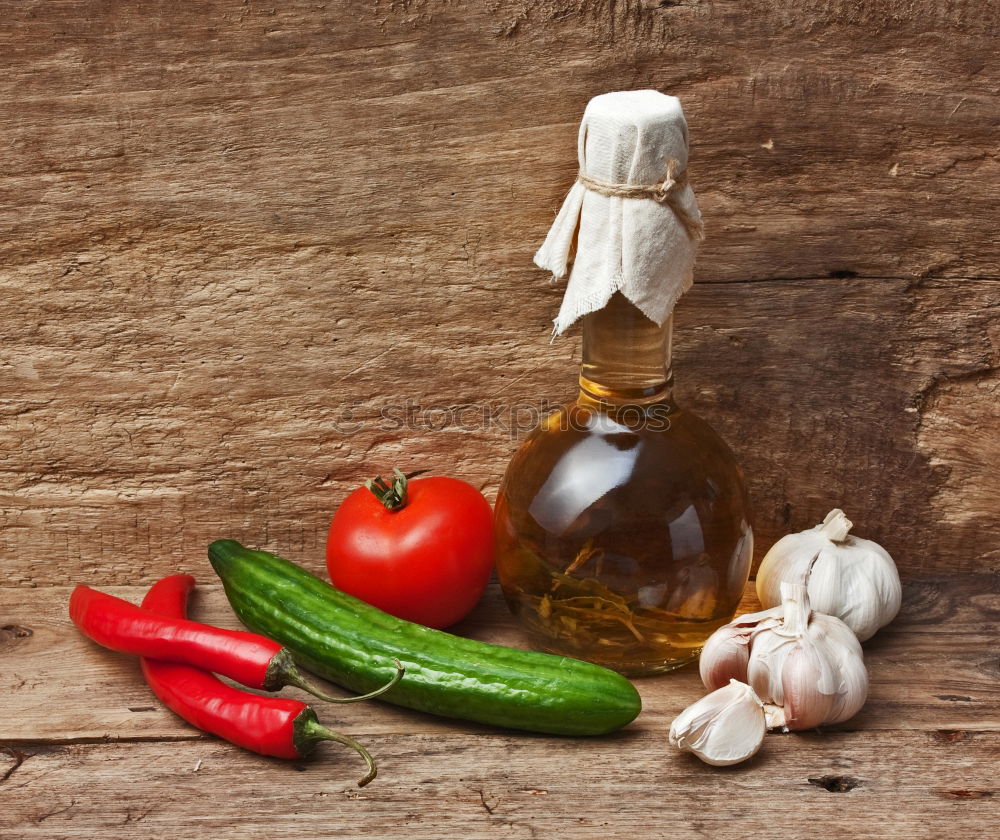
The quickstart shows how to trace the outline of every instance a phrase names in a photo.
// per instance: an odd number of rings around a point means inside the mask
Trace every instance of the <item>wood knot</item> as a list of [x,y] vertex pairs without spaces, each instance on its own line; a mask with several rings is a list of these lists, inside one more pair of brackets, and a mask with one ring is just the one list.
[[808,778],[809,784],[820,787],[830,792],[847,792],[863,784],[862,780],[852,777],[847,776],[825,775],[820,777]]
[[942,624],[956,612],[954,596],[937,582],[929,581],[909,581],[903,585],[903,608],[899,615],[909,623],[924,625],[932,624],[937,625]]
[[34,634],[32,629],[21,625],[11,624],[0,627],[0,644],[31,637]]
[[1000,658],[991,658],[977,664],[977,668],[990,678],[995,679],[1000,678]]
[[940,743],[953,743],[970,739],[969,733],[961,730],[938,729],[932,733],[933,740]]
[[940,795],[946,799],[961,800],[972,800],[977,799],[990,798],[994,796],[994,791],[990,790],[958,789],[952,789],[948,790],[939,790]]

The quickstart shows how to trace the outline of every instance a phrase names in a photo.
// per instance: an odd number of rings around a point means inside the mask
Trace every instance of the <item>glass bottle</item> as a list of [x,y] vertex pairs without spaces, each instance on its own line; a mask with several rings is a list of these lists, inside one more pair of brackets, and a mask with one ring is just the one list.
[[748,577],[752,555],[750,515],[742,474],[725,442],[704,421],[677,406],[672,397],[671,346],[672,315],[660,328],[620,294],[616,292],[605,307],[584,317],[582,365],[577,400],[548,415],[521,445],[505,473],[496,504],[497,571],[508,604],[539,649],[593,661],[632,676],[669,671],[695,659],[710,633],[733,618]]

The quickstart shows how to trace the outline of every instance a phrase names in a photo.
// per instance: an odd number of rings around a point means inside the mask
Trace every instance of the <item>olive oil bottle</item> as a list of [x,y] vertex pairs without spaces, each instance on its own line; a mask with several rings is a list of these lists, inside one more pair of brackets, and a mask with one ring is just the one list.
[[671,394],[670,345],[671,319],[659,328],[619,294],[603,310],[585,316],[583,360],[578,399],[548,416],[521,446],[508,467],[496,504],[497,571],[508,603],[539,649],[586,659],[634,676],[669,670],[695,659],[710,633],[733,618],[748,576],[753,548],[748,502],[741,473],[724,441],[703,420],[677,406]]
[[695,659],[710,634],[733,617],[748,577],[754,547],[744,478],[728,447],[706,422],[677,405],[672,395],[671,338],[673,304],[689,284],[702,221],[686,178],[687,127],[677,100],[651,90],[597,96],[587,107],[579,135],[580,174],[535,261],[561,277],[574,250],[574,267],[556,326],[557,334],[583,315],[583,354],[577,399],[546,417],[521,445],[507,468],[494,509],[498,575],[508,604],[539,649],[589,660],[632,676],[669,671]]

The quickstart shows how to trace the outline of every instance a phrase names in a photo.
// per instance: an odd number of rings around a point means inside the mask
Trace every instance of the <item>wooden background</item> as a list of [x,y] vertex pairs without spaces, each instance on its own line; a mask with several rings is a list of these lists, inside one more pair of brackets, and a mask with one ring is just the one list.
[[[250,772],[256,759],[228,749],[196,736],[149,701],[133,668],[82,644],[59,619],[70,583],[116,586],[133,599],[160,574],[184,569],[209,582],[205,545],[223,535],[276,550],[317,570],[330,512],[361,479],[396,466],[463,476],[492,497],[523,425],[537,407],[572,397],[580,334],[548,343],[561,291],[529,262],[575,173],[575,134],[586,100],[607,90],[650,87],[681,96],[692,132],[691,175],[708,227],[693,289],[678,306],[675,348],[679,399],[721,431],[746,469],[756,515],[757,557],[781,534],[812,525],[836,505],[892,553],[917,600],[905,626],[931,633],[909,647],[902,630],[875,660],[921,668],[921,685],[900,693],[894,676],[872,686],[901,731],[782,746],[788,761],[856,765],[885,781],[864,807],[883,811],[910,789],[911,819],[854,837],[975,827],[995,799],[989,783],[915,789],[917,768],[935,760],[942,779],[996,760],[996,599],[1000,554],[1000,239],[996,236],[1000,179],[1000,76],[996,61],[1000,2],[917,0],[605,0],[286,2],[0,1],[0,565],[0,675],[9,771],[0,784],[0,801],[30,771],[12,814],[18,836],[57,837],[78,817],[80,836],[129,836],[147,805],[109,806],[122,780],[148,805],[177,783],[170,770],[210,751]],[[465,836],[524,836],[532,821],[500,817],[491,793],[465,793],[461,767],[559,758],[590,763],[586,781],[610,786],[592,803],[522,792],[510,781],[506,799],[587,818],[565,836],[608,836],[596,810],[632,796],[610,747],[555,754],[552,740],[450,734],[437,748],[423,721],[407,742],[405,716],[395,716],[397,737],[377,735],[396,784],[407,766],[432,779],[443,762],[460,762],[439,796],[474,797],[452,815]],[[677,836],[734,826],[728,779],[747,796],[768,796],[768,774],[716,776],[666,757],[635,784],[655,787],[623,835],[655,823],[675,770],[694,809]],[[690,673],[661,691],[659,713],[633,738],[631,760],[663,748],[664,722],[698,694]],[[36,726],[46,701],[72,705],[75,674],[91,698],[120,696],[127,681],[140,714],[95,707]],[[433,837],[426,788],[377,812]],[[974,595],[961,625],[976,645],[961,676],[938,679],[964,640],[944,627]],[[815,808],[819,788],[796,769],[784,789],[788,802]],[[274,778],[225,776],[246,803]],[[300,836],[281,822],[282,802],[265,800],[270,836]],[[208,590],[204,616],[225,616],[218,590]],[[381,419],[384,411],[416,418],[405,431]],[[96,778],[103,794],[90,801],[75,786]],[[370,718],[352,711],[353,733],[362,738]],[[745,828],[774,826],[763,810]],[[197,819],[173,836],[199,836]]]

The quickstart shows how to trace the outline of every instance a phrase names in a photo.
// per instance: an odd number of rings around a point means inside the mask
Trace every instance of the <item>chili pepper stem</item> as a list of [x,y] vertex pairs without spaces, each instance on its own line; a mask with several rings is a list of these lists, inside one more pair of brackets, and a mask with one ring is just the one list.
[[377,697],[386,692],[396,685],[405,673],[405,669],[398,659],[393,659],[397,669],[391,680],[383,686],[365,694],[351,697],[338,697],[330,695],[322,691],[303,677],[294,664],[286,664],[282,669],[283,684],[299,688],[327,702],[341,704],[363,701]]
[[360,754],[365,761],[368,769],[366,774],[357,783],[357,787],[363,787],[370,783],[377,775],[377,769],[374,759],[365,747],[350,737],[330,730],[318,722],[314,715],[307,715],[303,714],[296,722],[296,737],[303,745],[299,752],[307,754],[315,742],[323,740],[333,741],[348,746]]

